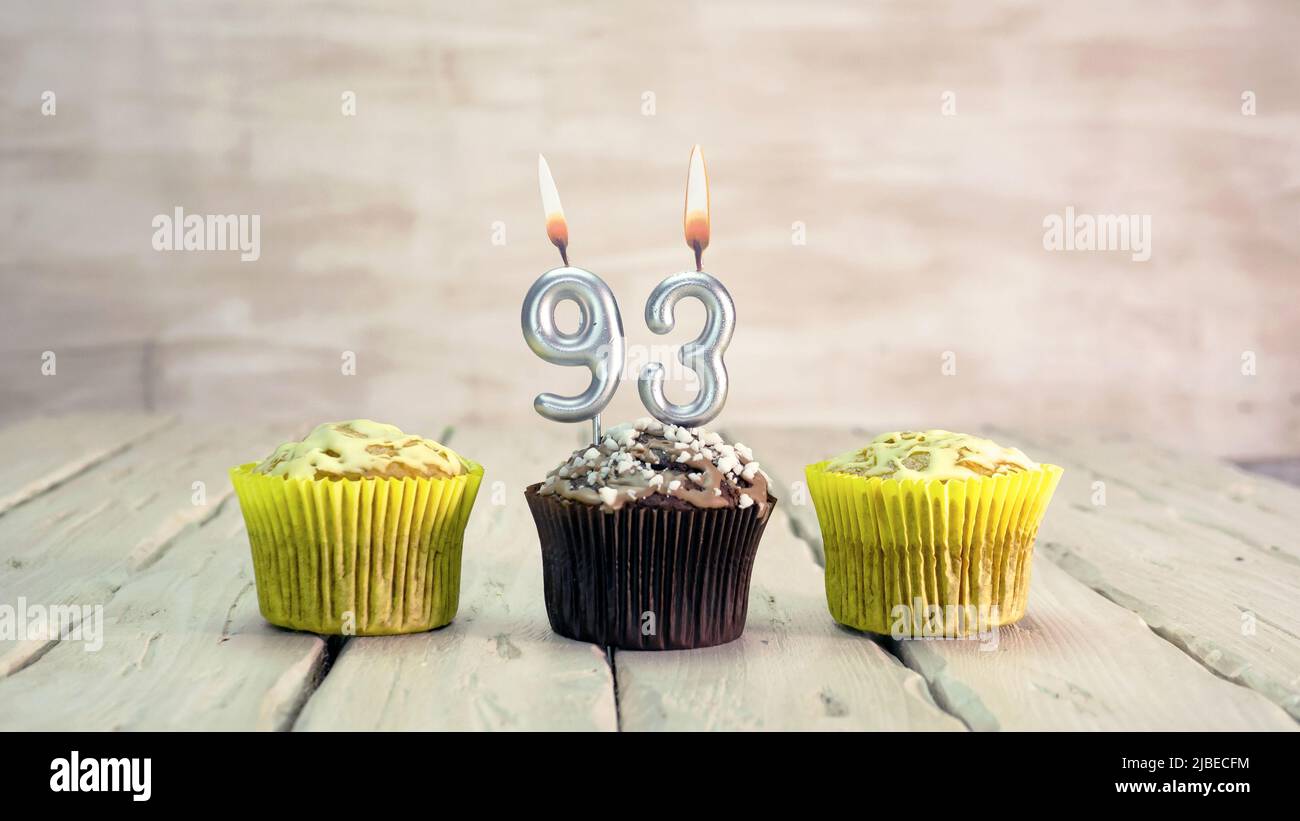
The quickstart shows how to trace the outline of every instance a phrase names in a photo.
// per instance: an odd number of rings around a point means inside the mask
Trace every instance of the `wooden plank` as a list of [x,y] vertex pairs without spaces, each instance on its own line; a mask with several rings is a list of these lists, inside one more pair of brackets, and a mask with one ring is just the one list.
[[1086,476],[1090,488],[1086,498],[1074,507],[1091,513],[1101,507],[1093,502],[1092,482],[1104,482],[1106,512],[1145,518],[1157,513],[1161,521],[1214,539],[1236,553],[1251,552],[1273,557],[1300,569],[1300,488],[1261,475],[1248,473],[1220,460],[1137,443],[1125,437],[1085,440],[1063,434],[1033,440],[1033,448]]
[[[48,549],[73,566],[90,589],[108,589],[105,648],[88,654],[75,641],[53,647],[39,662],[0,682],[0,727],[203,728],[289,726],[326,659],[321,639],[271,628],[258,615],[237,506],[194,519],[157,503],[169,488],[181,487],[188,506],[192,468],[222,463],[211,445],[167,432],[0,516],[0,561],[6,561],[0,602],[18,595],[14,579],[45,583],[23,560]],[[601,650],[551,635],[542,607],[535,535],[525,506],[511,499],[570,448],[569,438],[542,426],[495,441],[457,441],[468,454],[492,460],[468,543],[485,545],[480,557],[468,546],[462,615],[452,627],[423,636],[351,640],[325,683],[332,701],[311,699],[300,727],[614,727],[613,686]],[[896,651],[927,678],[941,705],[975,728],[1293,729],[1293,722],[1259,696],[1214,677],[1143,626],[1140,620],[1082,587],[1039,556],[1029,618],[1000,632],[998,652],[983,653],[971,642],[901,642]],[[934,707],[921,681],[868,638],[829,625],[816,568],[783,526],[784,503],[763,541],[747,635],[735,645],[690,653],[619,653],[616,658],[624,728],[858,726],[862,716],[912,728],[938,720],[958,726]],[[1059,496],[1039,545],[1068,543],[1052,528],[1079,529],[1085,549],[1143,547],[1140,529],[1125,516],[1104,517],[1075,508],[1058,518]],[[819,458],[842,448],[812,431],[800,437],[763,430],[741,438],[765,455],[784,495],[806,449]],[[1236,563],[1182,579],[1195,596],[1212,597]],[[234,462],[258,455],[288,433],[260,434],[267,442],[248,453],[248,430],[216,438],[233,441]],[[1250,588],[1265,587],[1276,561],[1262,555],[1245,564]],[[879,653],[894,670],[862,682],[860,667]],[[1215,557],[1223,546],[1191,540],[1181,552]],[[32,534],[51,539],[20,554],[13,547]],[[88,498],[108,500],[101,510],[72,504]],[[208,481],[209,506],[224,492]],[[1170,536],[1147,527],[1158,548]],[[1078,551],[1062,562],[1077,574]],[[745,649],[762,632],[770,644]],[[76,595],[41,601],[93,601]],[[526,689],[516,682],[549,681]],[[831,682],[811,690],[806,681]]]
[[166,416],[118,414],[102,415],[80,414],[66,416],[34,418],[0,429],[0,450],[6,457],[0,464],[0,514],[58,486],[80,473],[124,450],[142,438],[156,432],[173,421]]
[[[265,425],[185,425],[168,428],[80,474],[54,492],[38,496],[0,516],[0,602],[16,602],[19,598],[43,606],[70,604],[89,605],[106,603],[131,576],[150,566],[173,546],[179,536],[210,519],[233,492],[226,475],[229,466],[267,454],[284,433]],[[0,677],[16,672],[39,657],[55,643],[51,639],[0,641]],[[203,504],[195,504],[195,482],[203,482]]]
[[[1292,559],[1292,538],[1278,528],[1288,509],[1300,525],[1300,491],[1261,477],[1243,477],[1230,468],[1126,445],[1119,450],[1101,445],[1072,445],[1067,451],[1043,442],[1042,457],[1056,460],[1067,468],[1039,544],[1040,551],[1097,592],[1141,615],[1152,629],[1222,677],[1260,692],[1296,718],[1300,716],[1300,571],[1300,560]],[[1238,482],[1261,490],[1245,499],[1268,498],[1263,510],[1254,502],[1236,502],[1221,482]],[[1105,483],[1105,505],[1092,504],[1098,478]],[[1142,464],[1164,466],[1152,477],[1143,472]]]
[[[783,495],[764,534],[755,562],[746,631],[738,641],[718,647],[691,651],[657,652],[615,651],[621,725],[624,730],[963,730],[963,724],[937,707],[923,680],[870,638],[837,627],[827,612],[821,572],[806,544],[794,535],[784,508],[787,498]],[[765,451],[753,445],[760,461]]]
[[[1166,534],[1126,521],[1099,527],[1102,518],[1073,509],[1074,493],[1064,483],[1052,505],[1039,538],[1029,615],[1021,625],[1003,629],[999,652],[982,654],[971,642],[900,642],[899,651],[904,660],[925,674],[943,703],[973,727],[1122,728],[1289,727],[1277,721],[1280,711],[1248,692],[1221,681],[1161,638],[1171,638],[1149,614],[1162,611],[1110,595],[1120,604],[1141,614],[1151,629],[1043,559],[1059,560],[1076,576],[1079,568],[1069,566],[1069,545],[1077,552],[1108,544],[1107,556],[1118,562],[1144,545],[1186,553],[1178,579],[1169,574],[1143,591],[1187,611],[1195,607],[1214,609],[1219,617],[1233,605],[1223,586],[1242,592],[1261,585],[1269,590],[1267,601],[1273,613],[1285,584],[1272,587],[1240,562],[1226,568],[1208,560],[1198,544],[1171,545]],[[767,467],[781,487],[790,487],[792,475],[802,480],[803,465],[860,444],[868,438],[867,433],[757,428],[740,437],[769,459]],[[1283,667],[1300,669],[1289,647],[1272,636],[1254,652],[1285,654],[1271,666],[1279,678]],[[791,507],[804,533],[818,533],[814,509],[811,505]],[[1067,469],[1066,482],[1076,483],[1084,480],[1084,471]],[[1086,709],[1080,707],[1071,687],[1088,693]],[[1229,626],[1236,629],[1241,619],[1229,613]],[[1024,675],[1019,679],[1005,672],[1015,668]],[[1170,675],[1177,675],[1177,688],[1170,689]],[[1038,687],[1022,686],[1016,682],[1037,682]],[[1164,586],[1182,590],[1176,596]]]
[[827,613],[820,573],[806,544],[792,534],[787,516],[778,508],[764,535],[755,564],[746,630],[740,639],[724,646],[688,651],[655,652],[615,651],[621,726],[626,731],[661,730],[963,730],[963,724],[936,705],[923,679],[870,638],[837,627]]
[[258,611],[246,534],[238,506],[232,499],[212,520],[178,538],[177,543],[157,563],[128,580],[103,608],[102,647],[89,652],[85,642],[62,641],[29,667],[0,681],[0,728],[10,730],[287,730],[320,676],[327,658],[325,642],[317,636],[279,629],[265,622]]
[[978,730],[1259,730],[1296,731],[1297,725],[1285,712],[1258,693],[1210,674],[1196,661],[1156,635],[1134,613],[1096,595],[1041,555],[1035,565],[1029,614],[1017,624],[996,630],[996,649],[985,651],[977,641],[898,641],[899,656],[928,679],[940,703]]
[[479,427],[457,429],[450,442],[461,452],[485,465],[485,478],[466,534],[460,609],[455,621],[443,629],[417,635],[349,639],[327,676],[310,700],[294,728],[299,730],[404,729],[616,730],[617,724],[613,679],[603,648],[562,638],[550,631],[543,602],[541,564],[536,531],[523,497],[523,488],[536,481],[573,448],[571,430],[537,420],[535,425],[514,432]]

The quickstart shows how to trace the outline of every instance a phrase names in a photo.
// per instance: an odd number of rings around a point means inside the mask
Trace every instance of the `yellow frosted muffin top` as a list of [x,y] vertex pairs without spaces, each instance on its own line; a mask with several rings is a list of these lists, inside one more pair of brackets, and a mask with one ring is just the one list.
[[827,464],[826,471],[870,477],[901,479],[945,480],[997,476],[1038,469],[1039,465],[1018,449],[1002,447],[991,440],[943,430],[888,432],[876,437],[866,447],[836,456]]
[[255,473],[294,479],[433,478],[443,479],[465,474],[468,469],[463,459],[452,450],[434,441],[405,433],[395,426],[360,419],[319,425],[302,441],[283,444],[254,469]]

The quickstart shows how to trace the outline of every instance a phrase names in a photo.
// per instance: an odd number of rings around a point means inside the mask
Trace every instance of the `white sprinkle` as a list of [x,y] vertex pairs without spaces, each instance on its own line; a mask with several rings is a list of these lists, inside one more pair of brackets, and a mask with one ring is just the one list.
[[739,462],[735,456],[725,456],[718,460],[717,465],[720,472],[727,473],[731,472],[739,467]]
[[608,506],[613,506],[617,498],[617,491],[613,488],[605,487],[599,489],[597,492],[602,502]]
[[677,441],[686,443],[687,442],[691,442],[693,438],[688,430],[684,428],[678,428],[675,437]]
[[739,454],[747,460],[753,460],[753,454],[751,449],[740,443],[736,443],[734,447]]
[[718,433],[714,432],[704,432],[702,438],[705,443],[711,446],[719,446],[724,444],[724,441]]
[[747,481],[753,481],[755,475],[759,472],[760,464],[754,460],[745,465],[741,473],[741,477]]
[[583,459],[590,461],[598,460],[602,454],[597,448],[592,447],[583,453]]
[[668,491],[673,492],[677,491],[681,486],[681,482],[678,480],[671,480],[668,486]]
[[714,491],[715,496],[721,496],[722,492],[720,488],[715,488]]
[[683,451],[676,457],[676,462],[683,463],[690,461],[691,455],[688,451]]
[[648,483],[650,487],[658,487],[663,484],[664,478],[662,474],[654,474],[649,478]]
[[748,495],[742,494],[738,500],[738,508],[743,509],[748,508],[754,504],[754,501],[752,497]]

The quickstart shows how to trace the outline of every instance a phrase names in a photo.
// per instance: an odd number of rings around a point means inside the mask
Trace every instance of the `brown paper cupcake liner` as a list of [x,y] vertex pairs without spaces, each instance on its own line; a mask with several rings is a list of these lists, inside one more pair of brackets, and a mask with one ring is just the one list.
[[537,525],[543,560],[545,604],[553,631],[573,639],[630,650],[694,649],[727,643],[740,637],[745,625],[751,574],[758,545],[776,500],[770,497],[767,511],[761,517],[755,507],[682,510],[630,507],[609,514],[594,506],[536,494],[540,483],[526,488],[525,495]]

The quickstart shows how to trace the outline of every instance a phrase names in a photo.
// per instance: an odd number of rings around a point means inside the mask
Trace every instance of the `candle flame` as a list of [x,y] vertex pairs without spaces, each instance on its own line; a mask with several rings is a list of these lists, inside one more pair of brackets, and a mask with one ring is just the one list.
[[697,143],[692,150],[689,166],[684,215],[684,234],[687,245],[695,251],[697,269],[700,268],[702,253],[709,243],[710,231],[709,196],[707,174],[701,148]]
[[553,177],[544,156],[539,154],[538,171],[539,187],[545,216],[547,237],[560,251],[563,261],[567,265],[568,226]]

